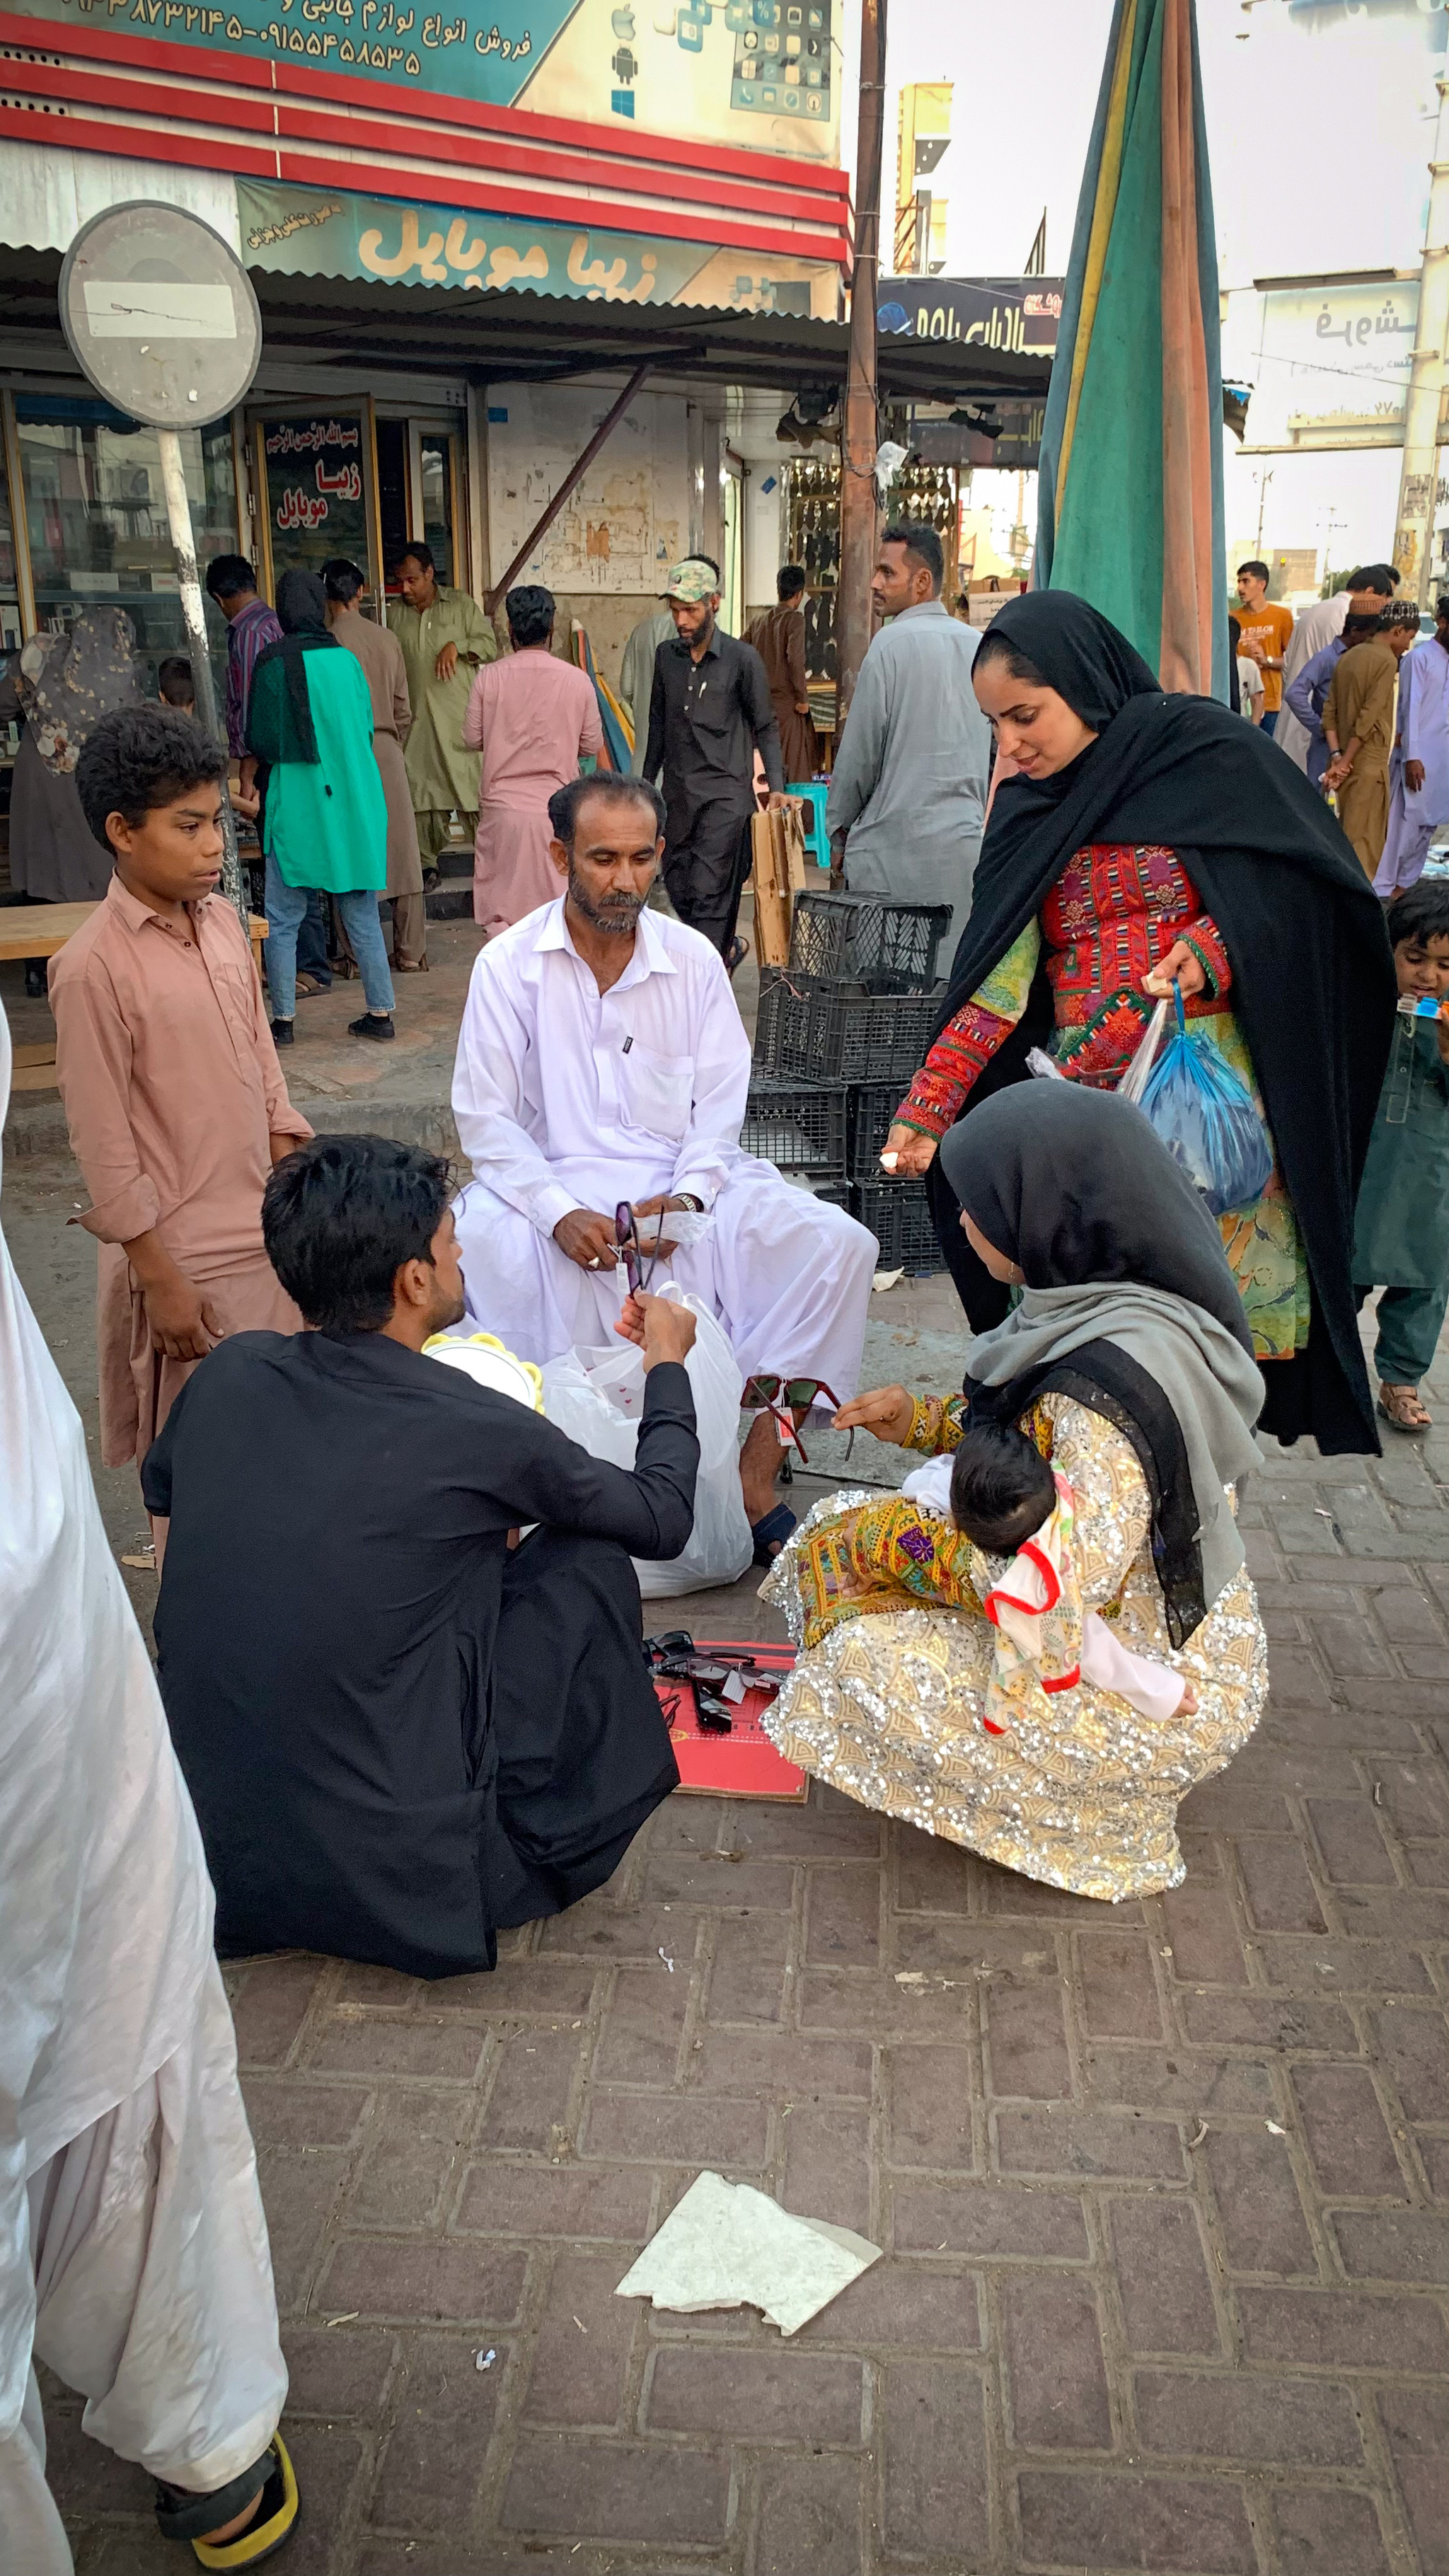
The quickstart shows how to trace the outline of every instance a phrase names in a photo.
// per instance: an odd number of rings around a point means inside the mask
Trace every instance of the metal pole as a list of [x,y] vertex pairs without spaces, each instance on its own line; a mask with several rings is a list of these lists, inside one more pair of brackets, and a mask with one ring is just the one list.
[[1449,81],[1442,77],[1436,82],[1440,104],[1431,174],[1431,191],[1422,260],[1417,323],[1405,412],[1403,456],[1393,559],[1402,576],[1405,597],[1424,607],[1429,602],[1437,472],[1439,419],[1445,379],[1446,338],[1449,334]]
[[652,356],[637,365],[627,384],[572,467],[501,578],[490,589],[483,604],[490,619],[517,574],[566,503],[586,471],[634,399],[654,363]]
[[[186,629],[198,722],[214,738],[220,737],[202,595],[184,469],[180,431],[160,427],[156,433],[184,625]],[[237,911],[244,930],[250,936],[249,908],[242,882],[235,821],[227,788],[223,781],[220,817],[223,837],[221,890]]]
[[877,439],[876,322],[887,0],[863,0],[862,10],[855,218],[848,369],[841,436],[840,555],[836,618],[837,658],[837,730],[844,721],[873,628],[870,583],[876,548],[877,513],[874,480]]

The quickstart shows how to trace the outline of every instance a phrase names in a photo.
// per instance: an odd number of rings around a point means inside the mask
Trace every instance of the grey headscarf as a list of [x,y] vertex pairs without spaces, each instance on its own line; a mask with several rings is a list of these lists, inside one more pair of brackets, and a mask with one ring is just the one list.
[[124,610],[107,608],[84,611],[65,634],[32,636],[22,648],[18,662],[18,694],[42,761],[57,776],[73,773],[85,740],[103,716],[139,698],[139,677],[134,651],[135,629]]

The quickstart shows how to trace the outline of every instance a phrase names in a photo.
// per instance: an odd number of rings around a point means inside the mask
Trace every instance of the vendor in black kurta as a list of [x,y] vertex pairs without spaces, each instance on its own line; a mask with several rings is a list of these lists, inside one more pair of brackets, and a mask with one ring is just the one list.
[[720,602],[715,567],[705,558],[690,558],[670,569],[665,596],[676,625],[676,640],[661,644],[656,657],[643,774],[653,782],[662,770],[667,819],[662,873],[677,916],[718,947],[732,973],[744,950],[735,943],[735,921],[750,862],[750,819],[755,809],[754,752],[759,749],[773,806],[783,805],[784,774],[779,731],[764,665],[754,647],[719,630],[716,621]]
[[646,1389],[633,1474],[595,1460],[536,1413],[424,1355],[422,1342],[464,1313],[445,1163],[379,1137],[318,1137],[275,1168],[263,1201],[263,1232],[274,1267],[314,1329],[294,1337],[244,1332],[220,1343],[183,1389],[142,1471],[147,1505],[172,1523],[156,1624],[161,1687],[175,1746],[196,1806],[217,1895],[217,1947],[223,1956],[300,1946],[432,1978],[494,1965],[496,1929],[558,1912],[603,1882],[679,1774],[642,1654],[639,1592],[631,1561],[677,1555],[691,1529],[698,1446],[685,1358],[694,1318],[670,1301],[641,1299]]

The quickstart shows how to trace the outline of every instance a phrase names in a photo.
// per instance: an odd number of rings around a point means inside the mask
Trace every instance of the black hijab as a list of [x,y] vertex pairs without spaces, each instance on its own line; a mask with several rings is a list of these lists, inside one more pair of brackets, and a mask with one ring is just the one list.
[[[305,666],[306,654],[317,650],[342,649],[327,625],[325,587],[318,574],[296,567],[282,574],[277,590],[276,611],[284,636],[261,649],[254,666],[247,727],[248,748],[269,768],[284,762],[318,765],[319,755]],[[281,665],[282,689],[274,696],[269,682],[258,694],[256,682],[264,668],[274,663]]]
[[[1048,590],[1012,600],[987,631],[1021,654],[1099,735],[1073,762],[1048,779],[1009,778],[998,788],[939,1025],[954,1017],[1033,918],[1075,851],[1093,842],[1174,847],[1221,933],[1232,969],[1231,1007],[1244,1035],[1305,1249],[1314,1296],[1308,1348],[1266,1368],[1265,1430],[1286,1441],[1312,1431],[1324,1453],[1377,1451],[1372,1404],[1358,1336],[1350,1260],[1354,1204],[1392,1032],[1396,983],[1380,906],[1335,817],[1272,740],[1211,699],[1165,693],[1145,662],[1107,619],[1072,594]],[[927,1180],[938,1236],[969,1317],[978,1330],[1000,1319],[1006,1299],[966,1245],[942,1156]],[[1055,1022],[1051,989],[1040,967],[1022,1019],[976,1082],[964,1115],[1025,1074],[1028,1049],[1046,1043]]]

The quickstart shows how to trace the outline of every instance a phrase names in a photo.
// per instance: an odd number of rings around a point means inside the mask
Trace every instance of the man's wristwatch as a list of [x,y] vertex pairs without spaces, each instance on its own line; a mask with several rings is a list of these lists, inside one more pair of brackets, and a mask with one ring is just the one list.
[[698,1213],[704,1213],[704,1202],[694,1194],[680,1193],[676,1195],[678,1204],[681,1209],[689,1212]]

